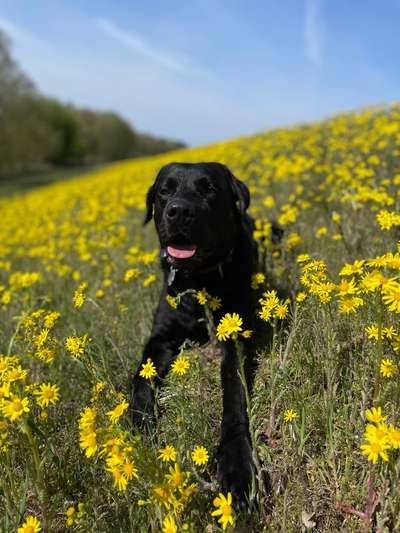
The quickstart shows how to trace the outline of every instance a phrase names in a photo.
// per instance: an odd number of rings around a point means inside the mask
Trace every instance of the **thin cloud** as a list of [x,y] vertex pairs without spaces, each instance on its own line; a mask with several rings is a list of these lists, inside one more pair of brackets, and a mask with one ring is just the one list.
[[45,46],[44,42],[23,28],[15,24],[9,20],[2,17],[0,17],[0,30],[3,30],[14,42],[24,46]]
[[322,0],[306,0],[305,5],[304,35],[305,45],[305,52],[306,56],[311,63],[320,69],[323,64],[323,28],[322,5]]
[[98,28],[105,34],[123,46],[132,51],[150,59],[165,68],[183,74],[191,74],[205,76],[209,76],[209,72],[205,69],[194,66],[188,61],[181,57],[178,57],[172,54],[167,54],[148,43],[139,35],[131,31],[127,32],[108,19],[98,18],[95,21]]

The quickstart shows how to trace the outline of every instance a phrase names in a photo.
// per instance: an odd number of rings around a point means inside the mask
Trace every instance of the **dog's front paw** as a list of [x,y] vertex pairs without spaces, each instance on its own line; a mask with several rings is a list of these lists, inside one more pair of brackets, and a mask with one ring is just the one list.
[[134,426],[142,430],[146,430],[153,426],[155,417],[154,412],[154,394],[150,385],[144,380],[139,381],[134,379],[132,383],[130,397],[130,415]]
[[253,482],[255,479],[255,469],[252,457],[252,450],[250,441],[247,435],[240,435],[231,440],[226,443],[221,443],[218,453],[218,478],[222,488],[225,493],[230,492],[232,493],[235,506],[246,505],[249,503],[249,498]]

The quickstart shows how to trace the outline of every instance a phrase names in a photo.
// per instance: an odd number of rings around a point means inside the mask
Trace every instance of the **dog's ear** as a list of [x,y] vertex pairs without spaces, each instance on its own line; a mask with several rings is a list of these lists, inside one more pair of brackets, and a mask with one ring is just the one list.
[[146,212],[145,217],[142,225],[146,225],[152,218],[153,214],[153,210],[155,199],[155,194],[156,188],[154,183],[149,189],[146,196]]
[[231,173],[232,178],[231,181],[232,188],[236,202],[238,202],[239,206],[239,210],[242,215],[248,208],[250,204],[250,194],[247,185],[237,178]]

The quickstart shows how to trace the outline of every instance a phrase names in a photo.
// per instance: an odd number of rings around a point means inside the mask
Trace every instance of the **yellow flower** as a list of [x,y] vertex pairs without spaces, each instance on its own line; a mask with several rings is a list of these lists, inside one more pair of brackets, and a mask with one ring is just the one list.
[[392,448],[396,449],[400,448],[400,430],[396,428],[393,424],[390,424],[387,428],[387,437]]
[[292,409],[289,409],[285,411],[284,416],[284,421],[287,422],[291,422],[298,418],[298,413]]
[[300,303],[304,301],[305,300],[307,296],[306,293],[303,292],[299,292],[296,296],[296,302]]
[[349,279],[351,280],[345,279],[341,280],[339,284],[337,285],[338,295],[341,297],[348,295],[358,294],[359,293],[359,289],[357,287],[353,278]]
[[80,446],[85,452],[85,456],[89,458],[93,456],[97,450],[98,446],[96,433],[94,432],[89,433],[83,432],[82,431],[80,438]]
[[39,387],[34,393],[37,397],[36,399],[38,404],[43,408],[54,404],[58,402],[60,398],[59,393],[59,386],[55,384],[53,385],[49,384],[43,384],[39,385]]
[[125,477],[126,477],[128,481],[134,478],[138,478],[138,472],[136,468],[135,467],[133,462],[127,459],[122,465],[122,472]]
[[202,465],[206,464],[209,458],[208,451],[202,446],[196,446],[193,450],[191,455],[192,457],[193,462],[197,465]]
[[315,233],[316,237],[319,238],[322,236],[326,235],[328,232],[328,228],[325,226],[321,226],[323,227],[318,228]]
[[371,326],[365,327],[365,331],[367,334],[368,339],[373,339],[378,340],[379,334],[379,329],[377,325],[373,324]]
[[124,279],[125,283],[127,283],[132,280],[136,279],[140,274],[140,270],[137,268],[133,268],[128,270],[127,270],[124,275]]
[[289,251],[299,245],[302,241],[302,240],[301,236],[298,233],[294,232],[290,232],[287,239],[287,247]]
[[197,291],[196,296],[196,297],[200,305],[204,305],[206,304],[209,297],[209,296],[206,290],[204,289]]
[[387,418],[387,416],[383,416],[381,407],[372,407],[371,409],[367,409],[365,412],[365,416],[367,420],[374,423],[378,423],[385,422]]
[[3,404],[1,409],[4,416],[12,420],[13,421],[25,413],[29,412],[30,410],[28,406],[29,404],[28,398],[21,398],[15,395],[12,395],[10,400],[4,400]]
[[96,432],[96,418],[97,414],[96,409],[88,407],[81,412],[79,421],[80,437],[80,446],[85,452],[86,457],[90,457],[94,455],[98,447]]
[[222,525],[222,529],[225,530],[229,523],[232,527],[234,524],[233,512],[232,503],[232,495],[229,491],[226,498],[222,493],[219,493],[219,496],[214,499],[213,504],[217,509],[211,513],[213,517],[214,516],[220,516],[218,522]]
[[177,309],[178,305],[178,301],[176,297],[172,297],[171,295],[167,295],[166,298],[167,303],[174,309]]
[[289,300],[280,301],[275,290],[271,290],[263,294],[263,297],[259,301],[262,307],[261,311],[257,312],[260,318],[268,322],[272,317],[283,319],[287,316],[288,310]]
[[90,427],[91,431],[95,424],[96,420],[97,413],[95,408],[86,407],[84,411],[80,413],[79,427],[87,431]]
[[41,525],[38,519],[30,514],[22,525],[22,526],[18,528],[17,532],[20,533],[38,533],[42,530]]
[[67,509],[66,513],[65,513],[68,518],[72,517],[74,515],[76,511],[74,507],[72,506]]
[[118,422],[119,418],[123,415],[128,408],[129,406],[128,402],[124,400],[123,402],[117,405],[114,409],[107,412],[107,415],[110,419],[113,424],[117,422]]
[[158,458],[163,462],[167,462],[172,461],[172,462],[176,461],[176,451],[173,445],[167,445],[166,447],[159,450],[158,453]]
[[180,487],[184,482],[185,478],[184,474],[181,470],[179,464],[175,463],[174,467],[169,467],[169,474],[166,474],[165,477],[171,487],[176,488]]
[[387,280],[381,272],[377,270],[373,270],[373,271],[368,273],[362,278],[361,283],[364,288],[367,292],[371,292],[382,286]]
[[384,461],[388,461],[388,456],[386,450],[391,447],[387,442],[375,440],[376,441],[369,442],[361,445],[360,447],[363,455],[367,456],[367,459],[375,464],[380,456]]
[[35,344],[37,348],[39,348],[43,346],[46,342],[48,339],[49,333],[49,329],[45,328],[41,330],[39,334],[35,339]]
[[398,371],[398,367],[395,361],[391,359],[383,359],[380,364],[380,371],[381,375],[387,378],[393,377]]
[[390,230],[393,226],[397,226],[400,225],[400,215],[396,213],[387,211],[388,210],[382,210],[376,215],[376,219],[379,224],[381,229],[384,230]]
[[170,499],[171,494],[170,492],[170,488],[166,485],[157,485],[152,488],[153,497],[156,502],[163,504],[168,510],[171,506]]
[[23,369],[20,364],[18,366],[7,371],[6,376],[7,381],[9,382],[20,381],[25,381],[27,374],[27,370]]
[[258,287],[264,283],[266,278],[264,274],[260,272],[252,275],[251,282],[251,286],[254,290],[258,289]]
[[171,369],[173,373],[181,376],[185,374],[187,371],[190,365],[189,359],[187,356],[181,355],[183,356],[180,356],[175,360],[171,366]]
[[146,379],[150,379],[157,375],[157,372],[155,367],[151,359],[149,358],[148,358],[146,363],[144,363],[143,362],[141,371],[139,373],[140,376]]
[[389,339],[393,339],[396,335],[396,331],[394,327],[392,326],[388,327],[386,327],[382,329],[383,336]]
[[208,303],[211,310],[214,311],[218,310],[222,305],[221,300],[219,297],[215,297],[209,296],[209,300]]
[[172,515],[167,515],[164,520],[163,523],[162,533],[177,533],[177,526],[174,519]]
[[394,280],[389,280],[383,285],[382,290],[382,298],[384,303],[388,306],[390,311],[392,311],[396,313],[400,313],[400,283]]
[[118,467],[120,466],[113,466],[115,467],[107,468],[107,469],[112,475],[114,479],[114,487],[118,489],[117,490],[121,492],[126,490],[127,488],[128,480],[126,476],[124,476],[123,471]]
[[44,319],[44,326],[49,329],[53,328],[55,324],[55,322],[59,319],[61,315],[59,312],[55,311],[54,311],[47,314]]
[[286,302],[280,303],[278,304],[275,309],[275,316],[280,319],[282,320],[287,317],[288,311],[289,300],[284,301]]
[[339,273],[340,276],[347,276],[362,273],[362,269],[363,265],[365,262],[365,260],[358,260],[351,264],[345,264],[344,266]]
[[99,380],[92,388],[92,394],[91,401],[93,402],[97,400],[99,394],[103,391],[105,387],[105,383],[100,381]]
[[343,298],[339,300],[339,312],[343,314],[347,314],[356,312],[357,309],[364,304],[364,302],[362,298],[356,297],[346,297],[348,298]]
[[376,424],[367,424],[364,436],[365,439],[370,442],[378,440],[379,441],[388,441],[388,427],[383,423],[378,423]]
[[242,327],[243,321],[237,313],[232,314],[228,313],[221,318],[220,322],[217,327],[216,337],[220,341],[225,341],[229,339],[229,337],[236,338],[237,334],[242,331]]
[[268,195],[270,196],[266,196],[263,201],[263,205],[268,208],[270,208],[274,207],[275,203],[275,199],[272,196]]
[[157,278],[156,277],[154,274],[149,274],[143,281],[143,287],[147,287],[156,281]]
[[1,400],[10,396],[10,383],[7,382],[0,385],[0,406],[1,404]]
[[75,292],[73,297],[73,301],[74,305],[77,309],[82,307],[84,303],[86,298],[85,293],[84,291],[87,289],[88,285],[87,283],[82,283]]
[[299,263],[303,263],[309,261],[311,259],[309,255],[310,254],[301,254],[297,256],[297,262]]
[[91,340],[86,333],[83,337],[75,337],[71,336],[65,339],[65,345],[66,349],[70,352],[73,357],[79,358],[83,355],[86,348]]

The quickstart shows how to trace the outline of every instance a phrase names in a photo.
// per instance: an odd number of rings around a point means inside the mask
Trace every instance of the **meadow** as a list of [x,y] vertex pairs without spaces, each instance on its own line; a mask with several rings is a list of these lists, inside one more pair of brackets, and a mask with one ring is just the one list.
[[[5,532],[199,532],[236,531],[241,532],[355,531],[400,531],[400,380],[399,376],[400,250],[400,105],[384,109],[373,109],[337,116],[324,122],[271,131],[218,144],[114,164],[99,171],[0,200],[0,531]],[[127,398],[129,380],[139,363],[142,348],[148,334],[161,283],[156,236],[151,224],[143,228],[145,194],[161,165],[171,161],[219,161],[227,164],[236,176],[248,184],[252,197],[250,212],[257,220],[255,236],[261,247],[261,263],[252,283],[260,295],[259,319],[272,322],[275,334],[272,352],[259,352],[259,367],[250,409],[252,439],[256,443],[258,469],[270,476],[270,494],[259,493],[250,512],[235,511],[228,494],[220,494],[214,471],[221,410],[218,344],[214,341],[204,347],[186,344],[158,397],[157,427],[153,435],[141,436],[130,426]],[[276,245],[269,240],[272,219],[284,228],[283,240]],[[291,296],[287,302],[278,301],[273,290],[282,285]],[[210,306],[213,300],[194,293],[199,305]],[[142,379],[151,379],[151,366],[144,370]]]

